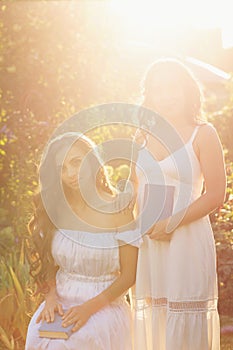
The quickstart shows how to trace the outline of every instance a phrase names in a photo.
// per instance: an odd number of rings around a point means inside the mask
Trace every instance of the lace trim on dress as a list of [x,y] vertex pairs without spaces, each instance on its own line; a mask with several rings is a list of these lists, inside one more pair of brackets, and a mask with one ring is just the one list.
[[145,309],[149,307],[163,307],[167,308],[169,312],[179,313],[192,312],[201,312],[216,311],[217,309],[217,299],[204,300],[192,301],[179,301],[181,302],[173,301],[169,301],[164,297],[160,298],[156,298],[146,297],[148,298],[140,299],[136,299],[134,302],[134,308],[137,312],[138,311]]
[[170,311],[175,312],[185,312],[187,311],[192,312],[197,312],[195,311],[201,312],[201,311],[205,312],[218,309],[217,308],[217,300],[208,300],[204,301],[195,301],[175,302],[169,302],[169,307]]
[[146,297],[148,298],[140,299],[133,300],[133,307],[137,310],[142,310],[149,307],[167,307],[167,298],[156,298]]

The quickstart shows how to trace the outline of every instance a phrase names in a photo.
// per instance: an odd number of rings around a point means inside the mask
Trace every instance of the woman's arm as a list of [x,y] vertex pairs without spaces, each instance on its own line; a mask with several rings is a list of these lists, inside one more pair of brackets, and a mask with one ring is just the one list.
[[150,238],[154,238],[157,239],[159,233],[170,232],[174,231],[175,228],[185,225],[209,214],[224,203],[226,188],[226,176],[223,151],[221,143],[217,133],[214,127],[210,125],[200,126],[200,128],[196,138],[199,152],[198,153],[201,168],[205,183],[205,192],[189,206],[184,210],[174,215],[166,220],[162,221],[155,225],[153,229],[149,232]]
[[[119,276],[108,288],[98,295],[80,306],[76,306],[68,310],[66,314],[63,317],[63,325],[66,326],[72,323],[76,323],[72,331],[76,331],[82,326],[86,323],[90,316],[98,311],[119,297],[131,287],[135,282],[136,275],[136,271],[138,248],[127,244],[122,245],[118,248],[118,245],[116,241],[116,249],[120,249],[119,250],[120,258],[120,272]],[[115,218],[118,218],[118,226],[124,226],[124,230],[129,229],[133,226],[128,222],[134,220],[132,212],[127,214],[119,213],[115,214]]]
[[100,294],[86,303],[89,309],[91,314],[95,313],[99,310],[113,301],[120,296],[132,286],[135,282],[136,274],[137,254],[138,248],[126,244],[119,247],[120,255],[120,269],[121,269],[119,277],[105,290]]
[[51,296],[57,295],[56,290],[56,279],[55,277],[46,282],[46,285],[48,286],[48,290],[45,294],[44,292],[44,296],[45,300]]
[[64,313],[62,308],[62,304],[58,301],[58,297],[56,289],[56,279],[55,277],[50,280],[46,282],[49,288],[48,292],[44,295],[45,300],[45,304],[43,309],[39,315],[36,321],[36,323],[45,320],[48,322],[53,322],[54,320],[54,315],[56,311],[61,315],[65,314]]

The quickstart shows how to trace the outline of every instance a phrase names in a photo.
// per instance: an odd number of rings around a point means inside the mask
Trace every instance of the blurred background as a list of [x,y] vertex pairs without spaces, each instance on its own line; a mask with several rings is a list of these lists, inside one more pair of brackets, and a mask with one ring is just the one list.
[[[219,289],[219,310],[221,318],[221,349],[233,349],[233,147],[233,25],[231,7],[231,1],[181,1],[128,1],[114,0],[88,1],[4,1],[0,3],[0,194],[0,349],[23,349],[27,327],[31,316],[41,300],[41,295],[33,296],[35,287],[29,273],[27,257],[27,224],[31,211],[32,196],[37,186],[37,167],[43,149],[54,130],[68,118],[82,110],[103,103],[118,102],[141,104],[140,83],[147,66],[157,58],[168,56],[180,57],[191,68],[203,87],[205,97],[204,114],[216,127],[224,147],[228,179],[227,198],[223,206],[210,215],[215,235],[218,261]],[[97,144],[115,137],[131,137],[133,129],[113,127],[96,128],[89,134]],[[127,164],[118,163],[109,167],[114,185],[128,174]]]

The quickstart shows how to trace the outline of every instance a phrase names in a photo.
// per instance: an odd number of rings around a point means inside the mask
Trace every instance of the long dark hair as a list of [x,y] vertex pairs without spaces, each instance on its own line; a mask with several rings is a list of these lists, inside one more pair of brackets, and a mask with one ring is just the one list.
[[28,225],[28,229],[31,237],[27,241],[27,254],[30,266],[30,273],[36,282],[37,288],[36,294],[49,292],[49,282],[55,278],[56,272],[58,270],[51,252],[51,247],[54,233],[57,228],[48,212],[48,207],[44,203],[44,196],[51,197],[51,204],[57,203],[57,190],[59,178],[59,173],[55,159],[58,151],[64,148],[65,152],[72,144],[76,143],[86,151],[92,151],[92,159],[95,162],[94,167],[99,169],[96,178],[94,177],[96,187],[113,195],[116,193],[116,189],[111,185],[107,172],[99,155],[95,149],[96,145],[88,138],[84,135],[74,132],[67,132],[51,140],[47,146],[42,158],[39,169],[40,183],[40,190],[35,194],[33,199],[34,211]]
[[141,91],[143,98],[143,105],[150,105],[150,99],[153,98],[153,78],[156,76],[157,72],[164,72],[172,74],[173,83],[177,83],[177,86],[182,86],[184,91],[186,104],[186,110],[187,118],[191,121],[199,124],[206,121],[203,116],[202,109],[203,95],[202,90],[200,84],[196,78],[193,73],[182,61],[175,58],[163,58],[155,61],[148,67],[141,82]]

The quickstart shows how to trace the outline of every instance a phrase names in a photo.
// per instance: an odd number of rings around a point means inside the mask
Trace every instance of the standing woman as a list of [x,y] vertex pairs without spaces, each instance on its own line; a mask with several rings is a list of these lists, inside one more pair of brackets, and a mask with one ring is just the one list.
[[[136,282],[134,293],[135,311],[135,329],[134,344],[136,350],[220,350],[220,336],[219,317],[217,309],[218,291],[217,287],[215,242],[208,214],[223,204],[225,196],[226,181],[223,151],[217,132],[211,124],[201,120],[200,116],[201,106],[201,95],[199,87],[191,72],[180,61],[173,59],[161,59],[151,65],[144,78],[144,101],[143,106],[158,113],[173,129],[183,142],[182,146],[169,154],[167,148],[155,137],[148,131],[143,130],[144,146],[139,150],[136,171],[138,186],[138,207],[141,212],[145,183],[141,169],[148,175],[150,183],[162,183],[158,168],[164,176],[164,184],[175,186],[174,205],[172,214],[169,218],[158,221],[144,236],[139,252]],[[181,186],[191,190],[189,204],[177,202]],[[188,166],[191,170],[189,177],[186,170]],[[177,163],[182,164],[177,173]]]
[[[53,139],[48,145],[40,167],[40,192],[35,199],[35,211],[29,224],[29,228],[35,245],[35,250],[32,254],[31,263],[31,268],[40,291],[44,293],[44,300],[38,307],[30,321],[27,334],[25,350],[130,350],[132,341],[131,330],[131,316],[130,307],[125,298],[126,291],[134,284],[136,272],[137,250],[136,246],[119,243],[124,240],[124,234],[130,231],[134,225],[132,212],[128,211],[127,215],[114,211],[114,203],[117,193],[111,185],[102,162],[91,140],[84,136],[77,133],[68,132]],[[66,327],[73,324],[71,336],[67,339],[51,339],[39,337],[39,328],[42,321],[53,322],[55,313],[59,313],[63,317],[62,325]]]

